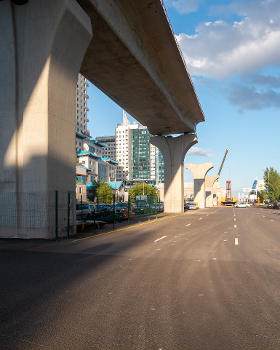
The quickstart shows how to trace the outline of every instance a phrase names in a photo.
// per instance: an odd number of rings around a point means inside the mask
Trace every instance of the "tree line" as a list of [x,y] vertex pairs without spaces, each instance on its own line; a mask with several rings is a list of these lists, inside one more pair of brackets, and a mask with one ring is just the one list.
[[272,167],[269,168],[267,167],[264,172],[264,176],[265,190],[259,192],[258,195],[259,196],[261,201],[266,201],[268,200],[272,202],[277,203],[280,199],[280,174],[277,170]]
[[[113,203],[114,199],[115,192],[110,186],[109,184],[101,181],[102,182],[94,182],[91,187],[87,192],[88,201],[93,202],[104,203],[109,204]],[[158,193],[157,189],[153,186],[145,183],[141,183],[133,185],[129,189],[129,198],[131,202],[135,202],[136,195],[150,195],[154,196],[154,201],[156,202],[158,198]],[[120,197],[117,201],[123,201],[124,198]]]

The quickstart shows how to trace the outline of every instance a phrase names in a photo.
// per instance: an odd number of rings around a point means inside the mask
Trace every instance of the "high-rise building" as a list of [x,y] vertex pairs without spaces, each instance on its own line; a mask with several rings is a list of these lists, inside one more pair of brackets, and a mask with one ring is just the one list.
[[95,140],[103,144],[104,144],[104,146],[102,150],[102,155],[103,157],[107,157],[113,160],[116,160],[116,137],[114,136],[104,136],[100,137],[96,137]]
[[129,141],[130,145],[129,150],[129,180],[134,180],[138,179],[145,180],[151,180],[151,168],[150,145],[150,134],[146,127],[143,127],[139,125],[139,128],[131,129],[129,133]]
[[123,181],[129,179],[129,130],[138,128],[139,124],[135,123],[131,124],[126,115],[123,111],[123,118],[122,123],[117,125],[115,134],[116,140],[116,161],[118,162],[117,177],[117,181]]
[[117,125],[116,132],[116,159],[119,165],[117,171],[117,181],[132,180],[150,180],[156,183],[163,181],[163,170],[164,168],[162,155],[156,147],[150,144],[150,134],[147,127],[143,126],[138,123],[130,123],[126,116],[125,112],[123,112],[123,122]]
[[[152,146],[156,148],[155,149],[154,167],[155,179],[156,184],[158,184],[164,182],[164,161],[163,156],[159,149],[154,146]],[[151,164],[151,171],[153,171],[153,167]],[[153,180],[153,177],[152,178]]]
[[83,144],[85,140],[89,137],[89,133],[87,128],[87,124],[88,120],[87,113],[89,110],[87,106],[87,101],[89,97],[87,94],[87,88],[89,85],[85,77],[79,73],[77,81],[76,92],[76,150],[79,151],[83,150]]

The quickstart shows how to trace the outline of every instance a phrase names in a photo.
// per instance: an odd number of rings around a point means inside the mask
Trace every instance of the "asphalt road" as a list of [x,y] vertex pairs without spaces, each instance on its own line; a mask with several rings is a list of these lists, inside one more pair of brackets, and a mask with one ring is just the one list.
[[280,211],[251,208],[214,208],[189,212],[116,232],[82,240],[57,242],[15,241],[0,241],[0,349],[195,349],[280,349]]

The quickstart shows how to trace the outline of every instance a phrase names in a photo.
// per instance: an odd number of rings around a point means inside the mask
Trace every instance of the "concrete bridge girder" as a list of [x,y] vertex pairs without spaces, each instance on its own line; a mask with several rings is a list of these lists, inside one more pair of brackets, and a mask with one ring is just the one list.
[[206,204],[205,187],[205,178],[207,173],[214,167],[212,163],[205,163],[201,164],[186,164],[186,169],[187,169],[192,173],[194,180],[194,202],[198,203],[199,208],[205,208]]
[[192,84],[164,10],[161,0],[144,0],[138,1],[116,0],[112,1],[96,0],[78,0],[79,4],[83,7],[92,20],[94,31],[94,35],[89,45],[81,67],[81,73],[94,84],[121,106],[142,124],[147,126],[151,134],[155,135],[178,134],[195,131],[197,123],[204,121],[204,117]]

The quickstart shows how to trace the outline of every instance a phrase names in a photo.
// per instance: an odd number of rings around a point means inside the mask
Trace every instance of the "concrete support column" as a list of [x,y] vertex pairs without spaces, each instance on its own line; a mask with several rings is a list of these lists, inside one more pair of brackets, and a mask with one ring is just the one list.
[[167,136],[151,136],[151,143],[157,147],[158,147],[162,154],[164,159],[164,211],[170,213],[180,213],[184,212],[184,159],[187,152],[193,145],[197,143],[197,136],[193,134],[185,134],[177,137]]
[[[53,238],[55,234],[54,221],[54,211],[55,191],[61,192],[58,205],[61,210],[62,193],[67,203],[67,191],[75,193],[75,116],[76,100],[75,95],[77,78],[82,60],[92,36],[92,32],[90,19],[75,0],[30,0],[26,5],[18,6],[9,1],[5,0],[0,2],[0,170],[0,237]],[[58,220],[59,235],[65,234],[66,213],[61,211]]]
[[[215,195],[214,185],[217,180],[218,180],[219,176],[217,175],[213,175],[211,176],[206,176],[205,179],[205,191],[206,203],[206,207],[212,207],[215,205],[217,205],[216,200],[213,196]],[[214,202],[215,200],[215,204]]]
[[192,173],[194,180],[194,202],[198,203],[199,208],[205,208],[206,203],[205,202],[205,177],[209,170],[213,169],[213,164],[211,163],[206,163],[202,164],[186,164],[186,168]]

